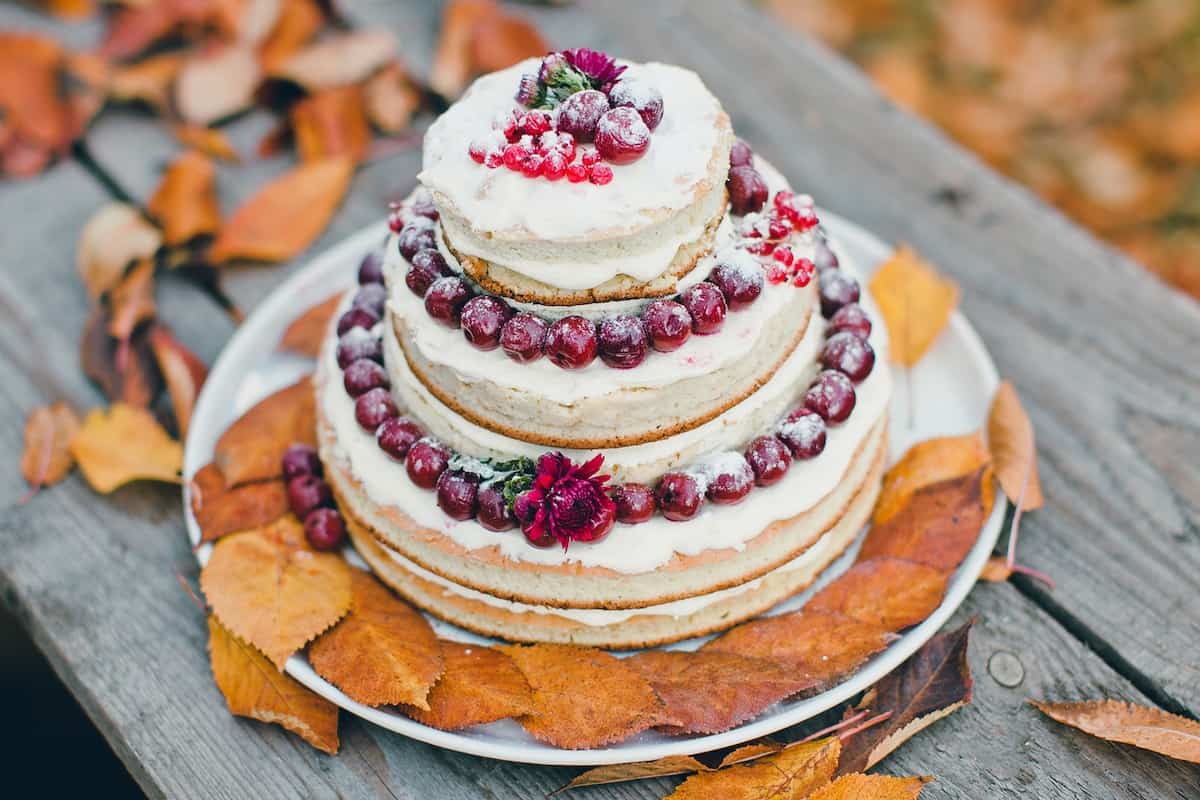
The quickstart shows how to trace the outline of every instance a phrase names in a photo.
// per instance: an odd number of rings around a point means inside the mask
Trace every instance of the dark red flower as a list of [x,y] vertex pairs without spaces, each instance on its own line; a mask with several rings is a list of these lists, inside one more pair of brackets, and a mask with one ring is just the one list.
[[580,466],[574,464],[560,452],[545,453],[539,458],[532,487],[516,497],[513,512],[528,540],[538,546],[547,546],[556,541],[566,549],[570,541],[595,541],[605,537],[615,524],[616,505],[602,489],[610,476],[596,474],[603,462],[603,456],[599,454]]
[[603,90],[617,80],[627,68],[623,65],[618,65],[614,59],[606,53],[586,48],[576,48],[562,51],[562,55],[570,65],[587,77],[595,88]]

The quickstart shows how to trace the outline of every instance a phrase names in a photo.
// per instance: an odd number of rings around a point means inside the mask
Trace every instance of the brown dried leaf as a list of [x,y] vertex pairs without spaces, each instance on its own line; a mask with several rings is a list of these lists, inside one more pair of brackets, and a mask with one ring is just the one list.
[[139,324],[154,317],[156,310],[154,295],[155,281],[155,262],[149,258],[136,263],[132,268],[112,289],[109,296],[110,315],[108,327],[109,334],[120,343],[117,356],[117,367],[122,370],[127,362],[127,343]]
[[332,156],[347,156],[355,162],[361,161],[367,153],[371,137],[364,106],[362,89],[356,85],[347,85],[320,90],[293,105],[290,112],[290,120],[298,153],[302,161],[313,161]]
[[495,0],[452,0],[444,5],[438,44],[430,75],[430,85],[433,90],[447,99],[455,99],[461,94],[473,73],[472,56],[472,44],[475,30],[481,22],[499,13],[498,6]]
[[697,773],[685,781],[665,800],[709,800],[714,797],[723,800],[800,800],[830,782],[837,765],[840,751],[840,742],[832,737],[814,742],[793,744],[774,754],[745,765],[737,765],[714,771]]
[[932,438],[913,445],[895,465],[890,468],[884,476],[881,492],[873,514],[873,524],[880,524],[902,509],[910,500],[913,492],[925,486],[974,472],[990,462],[990,455],[979,431],[967,434]]
[[273,67],[268,74],[272,78],[289,80],[310,91],[359,83],[394,58],[397,48],[396,40],[390,32],[382,29],[364,29],[326,37],[292,55]]
[[289,503],[284,482],[280,479],[247,484],[233,489],[228,489],[216,464],[210,463],[195,473],[189,483],[191,507],[201,531],[200,543],[214,541],[227,535],[265,526],[283,517],[289,510]]
[[596,649],[556,644],[540,644],[531,646],[505,645],[497,648],[511,657],[533,689],[533,707],[531,713],[517,720],[536,739],[564,749],[580,749],[597,747],[627,738],[651,726],[662,711],[662,703],[648,683],[635,671],[610,654]]
[[164,241],[169,246],[182,245],[201,235],[216,233],[220,226],[220,212],[217,201],[215,185],[216,172],[213,163],[200,152],[189,150],[180,155],[168,166],[158,187],[148,202],[147,209],[159,222],[162,227]]
[[350,608],[352,596],[352,570],[338,554],[314,552],[307,547],[301,523],[291,514],[261,528],[225,537],[215,544],[209,560],[201,572],[201,588],[217,619],[232,632],[257,648],[281,671],[290,656],[341,619]]
[[186,436],[195,403],[208,373],[207,366],[189,349],[175,338],[166,326],[155,324],[149,334],[150,344],[160,371],[164,378],[171,400],[177,428],[181,438]]
[[67,403],[60,401],[50,405],[34,409],[27,418],[24,431],[24,444],[20,465],[22,474],[32,491],[58,482],[68,474],[76,462],[69,448],[80,425],[79,417]]
[[872,713],[891,712],[891,716],[879,724],[858,732],[844,744],[838,773],[843,774],[866,771],[926,727],[971,702],[973,683],[967,658],[969,634],[973,623],[969,622],[956,630],[940,633],[932,638],[898,668],[879,681],[860,702],[859,708],[869,708]]
[[426,698],[428,710],[410,706],[403,708],[404,713],[423,724],[444,730],[457,730],[502,719],[523,716],[533,710],[531,689],[524,676],[509,657],[496,649],[483,646],[442,640],[441,647],[445,670]]
[[261,71],[255,51],[247,44],[233,43],[213,51],[190,56],[181,67],[174,85],[174,105],[182,119],[189,123],[205,125],[227,118],[252,106],[255,92],[261,77]]
[[895,558],[877,558],[859,562],[812,597],[805,606],[805,610],[844,614],[866,624],[894,632],[910,627],[922,621],[940,605],[949,581],[949,572],[926,565]]
[[172,131],[177,140],[187,147],[211,157],[232,163],[240,162],[240,156],[226,135],[220,130],[198,125],[179,124],[172,126]]
[[1052,719],[1108,741],[1128,744],[1182,761],[1200,764],[1200,723],[1158,709],[1112,700],[1055,703],[1030,699],[1031,704]]
[[920,795],[925,784],[933,779],[925,776],[910,777],[899,777],[880,775],[865,775],[858,772],[841,776],[836,781],[820,788],[808,796],[808,800],[914,800]]
[[218,440],[214,449],[214,460],[229,486],[233,487],[249,482],[278,478],[282,476],[281,458],[285,450],[294,443],[316,446],[315,396],[310,378],[306,376],[297,382],[268,396],[247,411],[226,430]]
[[423,100],[422,93],[399,62],[393,61],[378,72],[363,85],[363,99],[367,118],[376,128],[388,134],[400,133],[408,128],[414,115],[422,105]]
[[180,483],[179,472],[182,465],[182,446],[168,436],[149,411],[119,403],[107,410],[95,409],[88,414],[71,444],[71,452],[88,482],[96,491],[106,494],[127,483],[138,480],[151,480]]
[[505,13],[487,16],[478,23],[471,34],[470,61],[473,73],[482,74],[505,69],[525,59],[543,56],[551,49],[537,28],[525,18]]
[[293,678],[275,669],[262,654],[239,639],[220,623],[214,615],[208,618],[210,635],[209,650],[214,680],[224,696],[231,714],[279,725],[298,735],[311,745],[326,753],[335,754],[339,747],[337,728],[339,707],[306,688]]
[[911,368],[923,357],[945,327],[959,300],[959,290],[956,284],[940,275],[933,267],[909,247],[901,247],[872,276],[869,288],[883,315],[889,336],[890,359]]
[[812,687],[813,680],[782,664],[717,650],[695,652],[648,650],[625,659],[623,663],[640,673],[664,702],[665,708],[657,728],[673,735],[722,732],[758,715],[765,709],[777,702]]
[[243,204],[224,225],[208,254],[215,264],[237,258],[264,261],[284,261],[298,254],[320,235],[345,195],[353,173],[353,162],[349,157],[340,156],[302,164],[269,183]]
[[[164,384],[149,344],[149,326],[144,326],[136,330],[130,340],[122,344],[108,334],[110,316],[107,309],[95,308],[84,326],[80,344],[80,360],[84,374],[96,383],[110,400],[144,408],[148,407],[157,397]],[[121,369],[117,364],[119,351],[123,354]]]
[[601,766],[585,771],[556,791],[599,785],[627,782],[652,778],[710,771],[710,768],[691,756],[667,756],[654,761]]
[[337,292],[325,300],[309,308],[290,323],[280,339],[279,349],[316,359],[326,335],[329,331],[330,323],[342,299],[342,292]]
[[1016,504],[1021,499],[1022,510],[1033,510],[1045,504],[1038,476],[1035,436],[1032,424],[1012,384],[1005,380],[999,386],[993,399],[988,420],[988,443],[994,456],[996,477],[1007,496]]
[[152,258],[162,244],[162,235],[135,207],[122,203],[110,203],[100,208],[88,221],[81,230],[77,247],[76,261],[79,274],[92,302],[96,302],[119,283],[132,263]]

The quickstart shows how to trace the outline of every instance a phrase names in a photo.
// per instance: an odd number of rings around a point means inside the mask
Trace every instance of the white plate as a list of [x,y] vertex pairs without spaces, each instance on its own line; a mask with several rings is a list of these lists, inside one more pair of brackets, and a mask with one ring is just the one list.
[[[386,729],[448,749],[485,757],[525,763],[583,766],[651,760],[670,755],[700,753],[748,742],[801,722],[842,703],[879,680],[925,643],[947,620],[967,596],[996,543],[1005,513],[1005,504],[998,502],[975,546],[954,575],[942,604],[934,613],[837,686],[810,698],[779,703],[758,718],[722,734],[670,738],[650,731],[610,747],[590,750],[563,750],[533,740],[515,722],[508,720],[453,733],[427,727],[387,708],[371,708],[352,701],[312,670],[302,653],[287,661],[286,671],[309,688],[343,708]],[[253,404],[312,369],[311,361],[277,352],[276,345],[284,329],[300,311],[353,284],[359,260],[367,250],[378,245],[387,233],[384,222],[359,232],[318,257],[269,295],[235,333],[212,369],[194,411],[185,448],[184,473],[189,476],[211,461],[215,442],[228,425]],[[967,432],[981,428],[998,380],[993,362],[969,322],[956,312],[936,344],[915,369],[906,373],[898,370],[891,410],[891,455],[894,460],[912,443],[934,436]],[[827,211],[820,216],[839,250],[868,274],[891,254],[890,248],[865,230]],[[440,636],[474,642],[490,641],[433,619]],[[823,585],[850,565],[857,544],[824,573],[817,585]],[[200,533],[185,490],[184,508],[192,543],[198,542]],[[772,613],[797,608],[815,591],[815,587],[777,607]],[[210,546],[196,551],[200,563],[207,562]],[[693,649],[702,639],[672,646]],[[916,398],[910,415],[908,399]],[[352,561],[363,563],[351,552]]]

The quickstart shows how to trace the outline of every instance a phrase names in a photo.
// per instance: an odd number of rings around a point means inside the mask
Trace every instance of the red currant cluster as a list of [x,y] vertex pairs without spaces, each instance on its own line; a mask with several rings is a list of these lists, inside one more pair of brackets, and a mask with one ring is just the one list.
[[794,286],[803,287],[809,285],[817,267],[811,259],[797,256],[791,247],[784,242],[794,234],[806,232],[816,227],[818,222],[811,198],[806,195],[796,195],[786,190],[781,190],[774,196],[771,209],[752,223],[744,233],[745,238],[753,240],[747,247],[750,252],[761,257],[770,257],[766,264],[768,281],[777,284],[790,281]]
[[492,134],[469,145],[468,154],[476,162],[490,168],[505,167],[532,179],[541,178],[554,181],[564,178],[573,183],[588,181],[597,185],[605,185],[613,179],[612,168],[602,163],[600,150],[579,148],[575,135],[568,130],[559,130],[555,120],[548,112],[538,109],[523,111],[515,109],[495,124]]
[[345,526],[344,521],[335,506],[331,488],[323,478],[323,468],[316,450],[308,445],[294,444],[287,449],[282,457],[282,467],[290,509],[303,522],[307,541],[317,551],[331,551],[341,546],[345,537]]

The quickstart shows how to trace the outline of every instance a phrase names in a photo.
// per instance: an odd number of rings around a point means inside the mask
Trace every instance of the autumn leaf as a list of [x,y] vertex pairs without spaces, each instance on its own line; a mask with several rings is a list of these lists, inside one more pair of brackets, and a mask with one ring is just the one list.
[[709,800],[714,797],[723,800],[769,800],[773,798],[804,798],[829,783],[837,766],[840,752],[840,743],[835,737],[812,742],[791,745],[776,753],[747,764],[733,766],[718,770],[698,773],[685,780],[666,800]]
[[544,56],[551,49],[534,24],[521,17],[503,12],[486,17],[475,26],[471,36],[470,59],[473,72],[483,74],[505,69],[525,59]]
[[428,710],[427,694],[443,672],[444,666],[440,645],[428,622],[418,611],[396,597],[369,573],[353,569],[351,582],[352,598],[349,612],[340,622],[309,645],[308,658],[315,671],[356,702],[371,706],[405,704]]
[[189,483],[191,507],[201,532],[200,543],[214,541],[227,535],[265,526],[283,517],[290,509],[284,481],[280,479],[249,483],[233,489],[226,487],[220,470],[211,462],[196,472]]
[[178,157],[168,166],[158,187],[147,204],[147,209],[161,224],[164,242],[170,246],[181,245],[201,235],[216,233],[220,226],[220,212],[217,202],[215,185],[216,171],[214,165],[205,155],[190,149]]
[[972,623],[969,622],[956,630],[940,633],[932,638],[898,668],[881,679],[864,697],[858,705],[860,709],[869,708],[872,713],[890,712],[890,716],[881,723],[856,733],[845,742],[839,769],[840,774],[866,771],[919,732],[971,701],[973,684],[967,657],[969,634]]
[[339,156],[302,164],[269,183],[239,208],[225,224],[208,254],[218,264],[235,258],[262,261],[280,261],[289,259],[305,249],[324,229],[344,196],[353,173],[353,162],[349,157]]
[[186,147],[204,154],[213,158],[232,163],[240,162],[240,156],[226,135],[220,130],[200,125],[178,124],[171,126],[172,132],[177,140]]
[[208,373],[207,366],[189,349],[175,338],[168,328],[156,323],[150,330],[149,337],[151,348],[170,395],[176,425],[181,438],[186,436],[195,403]]
[[472,46],[475,29],[485,20],[499,13],[498,6],[495,0],[452,0],[443,6],[440,32],[429,81],[432,89],[447,99],[455,99],[461,94],[473,73]]
[[393,61],[380,70],[363,85],[363,99],[366,114],[371,124],[385,133],[392,134],[400,133],[408,128],[414,115],[423,103],[422,93],[399,62]]
[[835,781],[820,788],[808,796],[808,800],[914,800],[920,795],[925,784],[933,779],[928,777],[899,777],[880,775],[866,775],[859,773],[852,773],[841,776]]
[[966,434],[932,438],[913,445],[895,465],[890,468],[884,476],[880,495],[873,513],[872,524],[880,524],[896,514],[909,501],[916,490],[935,483],[975,472],[990,461],[990,455],[979,431]]
[[248,482],[279,478],[282,474],[281,458],[285,450],[293,444],[316,445],[315,397],[310,377],[306,376],[295,383],[268,396],[247,411],[227,429],[218,440],[214,449],[214,461],[220,469],[228,485],[232,487]]
[[[128,342],[119,342],[109,334],[110,315],[107,309],[96,308],[85,323],[80,343],[80,362],[85,375],[96,383],[110,400],[146,409],[158,396],[164,383],[156,363],[149,342],[150,325],[137,328]],[[119,351],[122,356],[119,369],[117,364]]]
[[364,158],[370,144],[371,136],[365,111],[362,89],[356,85],[346,85],[318,91],[293,105],[289,114],[297,150],[302,161],[314,161],[331,156],[346,156],[357,162]]
[[498,650],[480,645],[441,640],[441,648],[445,670],[426,698],[428,709],[407,706],[402,708],[403,712],[422,724],[444,730],[458,730],[503,719],[523,716],[533,711],[532,691],[523,674],[509,657]]
[[587,770],[576,777],[556,791],[599,785],[603,785],[700,772],[708,772],[710,768],[691,756],[680,755],[676,756],[666,756],[653,761],[622,764],[606,765]]
[[62,480],[76,463],[69,447],[80,425],[78,416],[67,403],[60,401],[53,404],[34,409],[27,418],[24,431],[24,443],[20,465],[22,475],[30,487],[29,498],[42,486],[49,486]]
[[504,645],[497,648],[513,659],[533,690],[533,711],[518,720],[527,732],[539,740],[564,749],[594,748],[625,739],[651,726],[662,711],[662,704],[650,685],[635,671],[610,654],[596,649],[556,644],[539,644],[531,646]]
[[323,89],[360,83],[395,57],[397,44],[393,35],[384,29],[364,29],[326,37],[298,51],[271,68],[269,76],[278,79],[285,79],[313,92]]
[[71,452],[89,484],[98,492],[106,494],[127,483],[139,480],[151,480],[180,483],[179,473],[182,463],[182,445],[170,438],[148,410],[118,403],[106,411],[97,408],[89,413],[71,443]]
[[136,262],[151,259],[162,244],[162,235],[135,207],[122,203],[111,203],[104,206],[91,217],[81,230],[77,247],[76,260],[78,271],[93,304],[120,283],[130,265]]
[[262,528],[225,537],[217,541],[200,577],[201,588],[216,617],[232,632],[260,650],[281,671],[288,658],[343,617],[351,605],[351,569],[338,554],[313,552],[304,543],[303,525],[289,514]]
[[155,262],[147,259],[136,263],[117,285],[113,287],[109,295],[110,314],[108,324],[108,334],[119,342],[116,354],[116,368],[123,372],[128,362],[128,343],[134,331],[141,323],[153,318],[156,312],[156,305],[154,297],[155,281]]
[[1005,493],[1015,504],[1020,503],[1022,510],[1033,510],[1045,504],[1038,476],[1035,436],[1032,424],[1011,383],[1005,381],[1000,384],[993,399],[988,420],[988,444],[993,454],[995,474]]
[[239,639],[220,623],[214,615],[208,618],[210,636],[209,647],[211,666],[216,684],[224,696],[231,714],[279,725],[298,735],[315,748],[331,754],[336,753],[339,747],[337,728],[339,707],[306,688],[293,678],[279,671],[259,652]]
[[906,367],[912,367],[924,356],[946,325],[959,300],[958,286],[942,276],[910,248],[902,247],[874,273],[870,282],[870,290],[883,315],[888,333],[890,358]]
[[50,13],[65,20],[80,20],[89,17],[95,13],[96,7],[94,0],[42,0],[41,5]]
[[0,108],[4,113],[6,125],[11,126],[12,135],[42,150],[53,151],[63,146],[68,138],[70,124],[67,109],[60,96],[59,83],[64,54],[60,45],[51,39],[34,34],[0,32]]
[[1108,741],[1128,744],[1182,761],[1200,764],[1200,723],[1154,708],[1113,700],[1100,700],[1077,702],[1052,702],[1029,700],[1032,705],[1052,719]]
[[780,751],[785,746],[769,738],[760,741],[741,746],[733,750],[721,759],[719,767],[724,767],[751,761]]
[[341,301],[343,293],[337,292],[325,300],[311,307],[290,323],[280,339],[279,349],[316,359],[328,331],[330,323]]
[[259,62],[253,48],[246,44],[232,43],[213,51],[200,53],[189,57],[181,67],[174,85],[174,102],[179,115],[188,123],[206,125],[227,118],[252,106],[255,92],[261,77]]
[[804,607],[806,611],[820,611],[845,615],[865,624],[894,632],[910,627],[924,620],[940,605],[949,581],[949,572],[922,564],[895,558],[885,557],[860,561],[813,596]]

